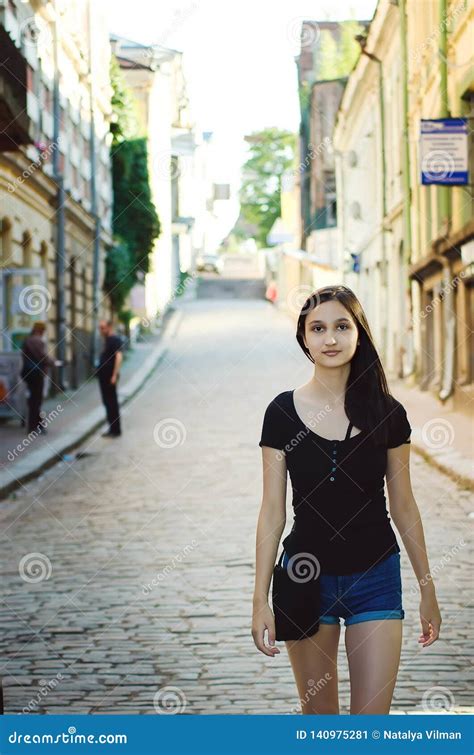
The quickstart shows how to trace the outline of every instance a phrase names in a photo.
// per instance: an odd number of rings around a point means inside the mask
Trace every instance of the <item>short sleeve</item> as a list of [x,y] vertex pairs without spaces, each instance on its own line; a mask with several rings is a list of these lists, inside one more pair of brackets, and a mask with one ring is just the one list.
[[115,338],[114,349],[116,351],[121,351],[123,347],[123,341],[121,337],[120,336],[116,336]]
[[264,415],[261,433],[261,438],[259,442],[259,447],[266,446],[282,450],[285,444],[283,434],[285,415],[284,410],[280,407],[274,398],[267,407]]
[[401,403],[395,400],[395,408],[391,410],[389,419],[388,444],[387,444],[390,449],[406,443],[410,443],[411,427],[407,417],[407,414],[405,409]]

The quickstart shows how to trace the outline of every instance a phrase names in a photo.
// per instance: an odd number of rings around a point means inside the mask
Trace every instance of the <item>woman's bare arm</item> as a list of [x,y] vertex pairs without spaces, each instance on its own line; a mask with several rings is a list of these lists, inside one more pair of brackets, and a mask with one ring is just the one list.
[[268,602],[269,592],[273,569],[280,540],[286,521],[287,466],[284,452],[263,445],[262,450],[263,478],[263,495],[258,520],[256,538],[256,566],[255,585],[253,601],[253,614],[252,633],[258,649],[268,655],[273,655],[280,651],[276,648],[269,648],[264,643],[264,632],[267,628],[270,645],[274,644],[275,638],[274,618]]
[[386,476],[389,499],[390,514],[403,541],[419,584],[421,597],[420,612],[420,618],[422,626],[422,634],[419,639],[425,647],[431,644],[438,638],[441,622],[441,618],[437,602],[435,587],[430,571],[421,516],[412,491],[409,467],[410,449],[410,444],[403,444],[395,448],[387,448],[387,465]]

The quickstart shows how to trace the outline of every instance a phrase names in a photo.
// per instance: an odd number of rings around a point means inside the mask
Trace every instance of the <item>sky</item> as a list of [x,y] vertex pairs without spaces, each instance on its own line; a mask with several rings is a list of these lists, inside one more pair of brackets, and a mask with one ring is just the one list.
[[240,168],[245,160],[247,147],[244,136],[250,132],[272,126],[298,132],[299,120],[295,56],[299,53],[301,20],[305,19],[326,20],[340,20],[351,18],[371,20],[376,6],[376,0],[169,0],[165,2],[153,0],[103,0],[108,14],[110,31],[145,44],[157,43],[183,52],[183,63],[191,104],[192,113],[200,131],[213,131],[219,166],[215,181],[235,183],[240,177]]

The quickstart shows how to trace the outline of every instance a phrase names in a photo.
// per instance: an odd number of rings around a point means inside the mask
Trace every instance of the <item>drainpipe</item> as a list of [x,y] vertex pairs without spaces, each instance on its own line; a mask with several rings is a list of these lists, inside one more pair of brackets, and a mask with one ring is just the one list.
[[89,139],[91,176],[90,182],[91,192],[91,208],[90,213],[94,221],[92,295],[92,326],[90,360],[91,367],[95,369],[99,348],[98,320],[99,306],[99,277],[101,222],[98,211],[96,155],[96,138],[94,112],[94,101],[93,78],[94,69],[93,64],[92,23],[92,10],[90,0],[88,0],[88,77],[90,124],[90,135]]
[[[385,318],[388,318],[387,272],[387,256],[385,232],[385,227],[387,211],[386,170],[385,129],[384,84],[383,73],[383,62],[376,55],[367,51],[365,47],[368,39],[363,35],[356,35],[355,38],[358,42],[361,48],[361,52],[378,65],[379,105],[380,118],[382,183],[382,212],[381,235],[382,259],[381,265],[382,275],[382,295],[381,310]],[[387,319],[385,319],[382,329],[382,353],[385,360],[387,356]]]
[[60,167],[60,92],[58,56],[58,42],[57,11],[55,8],[55,16],[53,24],[53,52],[54,70],[53,93],[53,142],[55,146],[52,163],[54,179],[57,187],[56,198],[56,351],[57,357],[62,363],[58,368],[58,386],[63,390],[65,386],[66,332],[65,279],[66,258],[65,239],[65,215],[64,206],[65,200],[64,177]]
[[[411,202],[410,167],[409,131],[408,114],[409,106],[408,83],[407,17],[406,12],[406,0],[400,0],[399,4],[400,12],[400,32],[402,56],[402,167],[403,193],[404,246],[403,263],[406,271],[411,263],[412,247]],[[405,351],[405,376],[413,374],[415,370],[413,325],[411,321],[411,327],[405,329],[407,341],[407,347]],[[411,303],[411,283],[407,276],[406,285],[406,292]]]
[[[454,296],[451,265],[449,260],[443,259],[443,287],[444,291],[443,308],[445,337],[442,382],[439,397],[443,402],[453,393],[456,329],[455,324]],[[448,102],[448,69],[447,65],[448,47],[447,12],[447,0],[439,0],[440,34],[439,50],[441,117],[450,117],[450,112]],[[448,238],[451,231],[451,199],[450,186],[439,186],[438,206],[443,232]]]
[[[440,97],[441,104],[440,113],[440,117],[449,117],[450,113],[448,105],[448,70],[447,66],[448,46],[447,15],[447,0],[439,0],[439,17],[440,21],[439,26],[440,30],[439,49]],[[439,227],[443,235],[449,236],[451,223],[450,191],[448,186],[438,186],[438,197]]]

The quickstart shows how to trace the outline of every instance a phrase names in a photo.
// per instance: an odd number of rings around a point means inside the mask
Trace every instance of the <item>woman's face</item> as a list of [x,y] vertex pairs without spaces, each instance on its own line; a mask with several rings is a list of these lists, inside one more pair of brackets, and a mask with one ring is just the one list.
[[318,305],[306,316],[305,329],[305,343],[315,363],[327,367],[344,365],[351,360],[357,347],[358,335],[357,325],[348,311],[336,298]]

